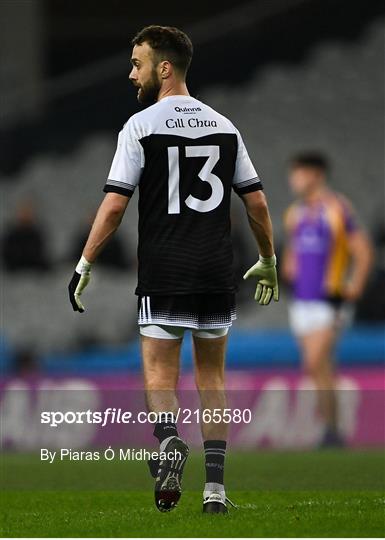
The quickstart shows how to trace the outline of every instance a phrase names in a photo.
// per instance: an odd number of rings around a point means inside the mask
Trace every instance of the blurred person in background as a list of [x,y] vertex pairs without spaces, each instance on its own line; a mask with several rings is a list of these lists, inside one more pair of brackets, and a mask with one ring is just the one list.
[[4,268],[9,272],[32,271],[46,271],[52,268],[46,245],[46,239],[44,229],[39,223],[36,213],[36,208],[33,202],[29,200],[24,200],[17,206],[14,222],[6,228],[1,241],[1,249]]
[[363,229],[359,224],[351,204],[344,196],[331,190],[327,184],[328,164],[324,155],[308,152],[293,157],[290,163],[289,178],[290,188],[297,199],[287,210],[285,216],[285,227],[287,239],[282,262],[282,278],[291,285],[292,299],[289,311],[289,319],[292,330],[298,341],[305,370],[310,375],[318,392],[318,408],[325,425],[321,447],[340,446],[343,442],[338,430],[338,414],[335,389],[335,376],[333,358],[339,329],[347,322],[352,313],[352,306],[362,297],[373,259],[371,242]]

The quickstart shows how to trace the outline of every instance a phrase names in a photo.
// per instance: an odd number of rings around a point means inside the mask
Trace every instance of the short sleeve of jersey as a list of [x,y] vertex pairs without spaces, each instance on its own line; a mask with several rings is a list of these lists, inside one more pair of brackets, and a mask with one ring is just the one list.
[[134,192],[136,187],[139,183],[142,170],[144,166],[144,154],[143,149],[139,141],[134,121],[131,118],[125,125],[119,134],[116,151],[114,156],[108,178],[103,190],[105,192],[113,192],[124,195],[131,197]]
[[240,134],[237,130],[238,147],[235,169],[233,180],[233,190],[239,195],[263,189],[262,183],[252,163]]

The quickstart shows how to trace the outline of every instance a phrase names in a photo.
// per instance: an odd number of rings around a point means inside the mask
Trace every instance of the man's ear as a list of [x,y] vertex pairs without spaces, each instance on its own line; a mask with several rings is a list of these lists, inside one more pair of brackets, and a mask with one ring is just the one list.
[[160,74],[160,75],[162,79],[166,79],[169,78],[172,73],[172,64],[168,61],[167,60],[160,62],[159,66]]

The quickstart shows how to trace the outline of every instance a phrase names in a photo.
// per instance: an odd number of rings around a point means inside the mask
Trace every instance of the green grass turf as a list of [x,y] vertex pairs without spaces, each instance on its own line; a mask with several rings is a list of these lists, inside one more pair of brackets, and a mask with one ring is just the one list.
[[185,471],[184,492],[178,508],[168,514],[160,514],[153,505],[152,481],[143,462],[58,462],[51,465],[42,462],[34,455],[3,455],[1,459],[1,511],[0,532],[2,536],[15,537],[144,537],[188,537],[329,536],[346,536],[383,537],[385,532],[384,509],[384,484],[385,466],[383,453],[379,451],[328,451],[324,452],[235,452],[228,455],[226,475],[229,496],[240,506],[237,510],[231,508],[228,515],[207,516],[201,514],[201,490],[203,486],[203,463],[201,455],[191,454]]

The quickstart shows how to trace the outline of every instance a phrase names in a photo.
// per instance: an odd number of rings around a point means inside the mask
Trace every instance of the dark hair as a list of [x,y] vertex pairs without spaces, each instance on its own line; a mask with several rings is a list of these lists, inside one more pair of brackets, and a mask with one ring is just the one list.
[[190,38],[183,32],[177,28],[166,26],[151,25],[144,28],[136,35],[132,41],[133,46],[142,44],[145,42],[153,49],[157,61],[167,60],[171,62],[179,72],[185,75],[190,65],[193,53],[193,47]]
[[317,169],[325,173],[329,172],[330,167],[329,163],[327,159],[323,154],[316,152],[303,152],[292,157],[289,163],[291,168],[295,168],[304,167]]

